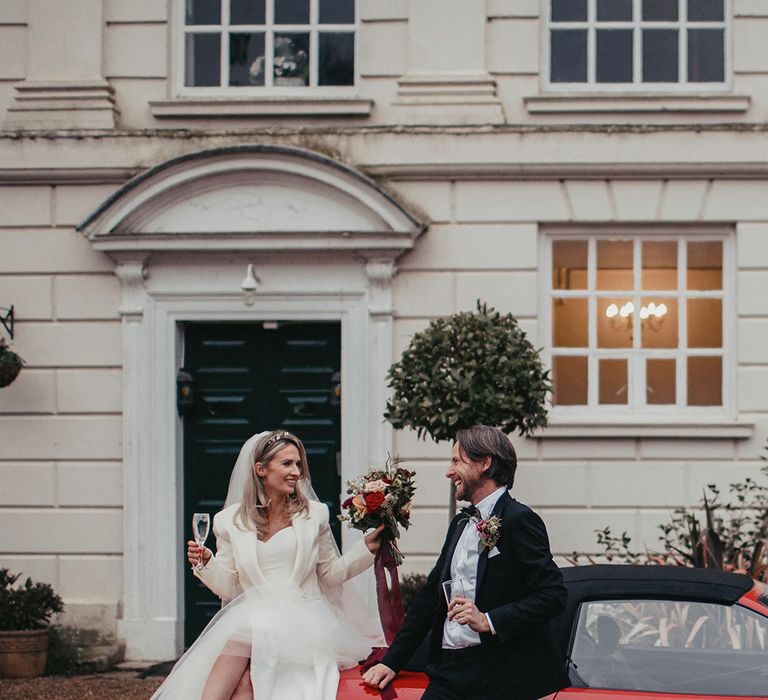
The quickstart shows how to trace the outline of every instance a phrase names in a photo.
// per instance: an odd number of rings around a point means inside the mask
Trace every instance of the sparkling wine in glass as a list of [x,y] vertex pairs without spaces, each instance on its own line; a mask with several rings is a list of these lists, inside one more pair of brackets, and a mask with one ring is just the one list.
[[[194,513],[192,523],[194,539],[197,544],[202,547],[206,540],[209,533],[210,523],[210,517],[208,513]],[[194,568],[199,571],[203,569],[204,565],[202,559],[202,554],[199,554],[198,561]]]

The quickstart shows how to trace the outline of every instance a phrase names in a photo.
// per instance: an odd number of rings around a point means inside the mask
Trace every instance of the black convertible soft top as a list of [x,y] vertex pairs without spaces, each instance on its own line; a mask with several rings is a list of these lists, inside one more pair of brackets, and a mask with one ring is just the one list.
[[605,596],[612,598],[640,597],[645,598],[655,597],[702,601],[732,604],[753,587],[754,582],[749,576],[714,570],[672,566],[650,565],[616,565],[606,564],[569,567],[561,568],[569,594],[569,602]]

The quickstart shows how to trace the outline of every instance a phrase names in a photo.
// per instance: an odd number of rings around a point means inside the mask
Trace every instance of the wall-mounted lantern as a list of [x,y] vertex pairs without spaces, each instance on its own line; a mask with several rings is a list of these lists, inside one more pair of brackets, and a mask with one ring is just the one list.
[[241,288],[245,305],[250,306],[255,303],[256,292],[259,284],[259,279],[255,276],[253,264],[248,264],[246,276],[241,283]]
[[194,406],[194,379],[192,375],[183,368],[180,368],[177,374],[176,385],[177,383],[177,412],[180,417],[184,417],[190,413]]

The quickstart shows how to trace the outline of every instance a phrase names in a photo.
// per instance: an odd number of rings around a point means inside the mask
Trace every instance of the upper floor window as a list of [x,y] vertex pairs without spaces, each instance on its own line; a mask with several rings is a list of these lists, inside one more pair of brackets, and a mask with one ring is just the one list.
[[548,19],[549,47],[549,83],[558,86],[589,86],[593,89],[626,88],[633,86],[657,90],[672,87],[679,89],[683,86],[710,89],[727,81],[727,0],[550,0],[550,15]]
[[548,301],[554,406],[609,412],[669,412],[681,410],[722,410],[728,403],[728,367],[724,339],[728,326],[728,277],[725,273],[729,239],[723,236],[669,236],[659,235],[553,235],[549,240],[550,267]]
[[301,88],[323,86],[353,86],[355,74],[355,0],[184,0],[183,83],[187,88],[218,87]]

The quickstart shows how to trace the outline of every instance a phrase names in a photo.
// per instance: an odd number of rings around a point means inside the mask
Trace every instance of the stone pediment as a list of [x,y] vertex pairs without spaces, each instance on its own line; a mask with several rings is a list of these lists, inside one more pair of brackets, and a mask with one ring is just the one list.
[[92,241],[95,248],[107,252],[169,250],[191,251],[198,250],[386,250],[396,255],[410,248],[425,226],[370,178],[325,156],[301,149],[273,146],[241,146],[201,152],[183,156],[153,168],[128,182],[78,227]]

